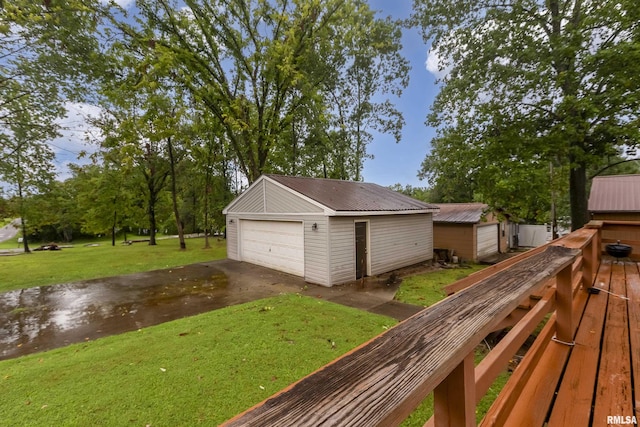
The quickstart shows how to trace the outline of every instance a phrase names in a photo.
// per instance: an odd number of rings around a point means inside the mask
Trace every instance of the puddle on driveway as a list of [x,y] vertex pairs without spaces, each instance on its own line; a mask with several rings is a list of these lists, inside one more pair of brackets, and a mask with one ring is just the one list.
[[0,294],[0,360],[2,360],[133,330],[227,306],[235,301],[229,299],[227,274],[203,263],[185,267],[60,285],[24,289]]
[[[229,260],[219,260],[206,263],[193,264],[181,267],[52,286],[30,288],[0,294],[0,360],[12,358],[134,330],[229,306],[287,293],[297,293],[383,314],[393,316],[391,312],[381,311],[381,303],[392,300],[396,289],[380,283],[379,279],[371,277],[371,283],[364,286],[361,281],[334,287],[307,285],[303,278],[251,264]],[[401,320],[415,313],[415,307],[402,315]]]

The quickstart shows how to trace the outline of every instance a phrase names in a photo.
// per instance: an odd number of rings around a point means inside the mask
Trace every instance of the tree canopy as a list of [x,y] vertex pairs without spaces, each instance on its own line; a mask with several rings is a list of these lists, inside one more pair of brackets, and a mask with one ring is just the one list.
[[[398,133],[402,123],[401,115],[389,102],[381,101],[378,114],[374,114],[372,99],[375,95],[400,91],[406,84],[406,60],[400,56],[400,26],[396,22],[375,18],[367,3],[361,0],[271,0],[225,0],[216,4],[198,0],[186,0],[183,8],[167,0],[137,2],[140,13],[137,26],[122,26],[125,32],[136,44],[153,49],[153,60],[144,66],[143,73],[162,72],[188,91],[194,103],[204,106],[221,124],[230,148],[244,175],[252,182],[265,172],[295,170],[292,164],[312,175],[325,171],[309,168],[305,155],[316,163],[331,152],[327,139],[329,132],[349,131],[355,137],[347,139],[348,152],[355,153],[356,165],[343,178],[359,179],[365,153],[366,128],[376,127],[388,132]],[[335,103],[336,99],[346,102],[355,98],[358,110],[347,113],[350,123],[337,123],[330,118],[343,112]]]
[[[148,230],[152,242],[156,229],[171,232],[225,229],[220,211],[242,187],[268,172],[359,180],[373,131],[392,134],[398,142],[404,119],[389,98],[399,96],[408,83],[408,63],[400,53],[401,24],[391,19],[380,19],[365,0],[223,0],[218,3],[200,0],[140,0],[128,11],[117,6],[117,2],[98,0],[52,0],[44,2],[17,1],[12,3],[0,2],[0,35],[3,41],[0,65],[0,171],[10,183],[27,189],[38,206],[70,208],[60,200],[66,195],[77,201],[74,208],[85,210],[65,217],[64,222],[77,221],[74,229],[89,233],[112,233],[135,225]],[[36,188],[24,175],[10,175],[8,167],[26,165],[27,156],[34,177],[51,178],[53,153],[48,145],[61,128],[59,122],[69,100],[88,102],[102,112],[90,122],[98,129],[90,139],[97,147],[90,165],[70,167],[71,178],[62,185],[49,182]],[[33,212],[28,215],[31,226],[54,233],[69,227],[55,227],[56,215]],[[9,127],[15,121],[24,125],[19,132]],[[73,234],[66,231],[59,236],[67,238]]]
[[420,172],[434,184],[448,181],[467,184],[487,202],[518,216],[541,217],[534,211],[545,208],[554,189],[569,188],[572,228],[580,228],[587,220],[587,169],[605,157],[621,154],[625,148],[638,146],[640,139],[640,11],[635,0],[518,0],[511,2],[489,0],[481,4],[465,0],[414,0],[413,24],[422,26],[424,38],[432,42],[431,53],[439,59],[441,91],[436,98],[426,123],[439,129]]
[[90,69],[87,65],[92,53],[96,52],[96,14],[100,8],[90,0],[55,1],[39,2],[17,0],[10,3],[0,2],[0,179],[8,183],[19,200],[19,213],[22,220],[24,251],[29,251],[26,236],[25,216],[26,212],[23,198],[43,191],[54,177],[53,152],[47,143],[57,136],[60,125],[56,120],[65,115],[64,103],[82,93],[82,82]]

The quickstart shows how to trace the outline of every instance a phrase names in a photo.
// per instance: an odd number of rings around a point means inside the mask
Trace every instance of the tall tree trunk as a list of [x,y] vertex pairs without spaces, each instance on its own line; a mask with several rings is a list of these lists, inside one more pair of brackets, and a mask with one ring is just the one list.
[[[204,209],[204,222],[205,242],[204,249],[211,249],[209,238],[209,207],[211,188],[211,165],[207,165],[205,172],[205,186]],[[211,161],[212,155],[212,144],[209,145],[208,160],[207,164]]]
[[[19,206],[22,236],[22,241],[25,254],[26,253],[31,253],[30,249],[28,245],[27,231],[26,222],[24,218],[24,200],[22,188],[22,183],[21,179],[18,179],[17,186],[18,192]],[[19,150],[18,152],[18,168],[22,167],[20,166]]]
[[28,245],[27,232],[26,223],[23,216],[21,214],[20,220],[21,220],[22,240],[24,251],[26,253],[31,253],[30,249]]
[[577,162],[571,161],[570,178],[569,186],[570,198],[572,231],[581,228],[589,221],[588,210],[586,186],[586,165],[582,162]]
[[168,136],[167,141],[171,179],[171,190],[173,210],[177,228],[179,238],[179,242],[180,250],[186,250],[186,243],[184,237],[183,225],[181,220],[177,202],[177,195],[175,165],[175,161],[172,142],[172,138]]
[[116,235],[117,215],[117,211],[118,210],[114,209],[113,219],[112,228],[112,246],[115,246]]
[[149,229],[150,236],[149,245],[155,245],[157,244],[156,239],[156,225],[155,206],[155,202],[150,202],[149,206],[148,211],[150,230]]

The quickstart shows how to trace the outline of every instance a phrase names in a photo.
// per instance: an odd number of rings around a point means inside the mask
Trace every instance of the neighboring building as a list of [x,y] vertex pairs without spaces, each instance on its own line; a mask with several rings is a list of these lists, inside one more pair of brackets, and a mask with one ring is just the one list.
[[588,209],[592,219],[597,220],[640,221],[640,175],[616,175],[612,176],[600,176],[593,178],[590,195],[588,203]]
[[433,227],[432,216],[438,207],[414,199],[381,186],[369,183],[275,175],[263,175],[222,211],[226,216],[227,258],[257,264],[303,277],[306,281],[327,286],[348,282],[369,275],[376,275],[433,258]]
[[[617,221],[640,221],[640,175],[614,175],[612,176],[600,176],[593,178],[588,205],[588,209],[593,220]],[[603,244],[614,243],[619,240],[623,243],[630,244],[633,248],[632,258],[640,258],[640,231],[632,231],[622,226],[617,230],[615,224],[608,224],[607,229],[602,231],[602,238]]]
[[477,262],[508,250],[510,230],[506,221],[499,221],[497,216],[489,210],[488,205],[480,203],[448,203],[446,204],[434,204],[440,209],[438,213],[434,215],[434,248],[439,249],[453,250],[455,256],[463,260]]

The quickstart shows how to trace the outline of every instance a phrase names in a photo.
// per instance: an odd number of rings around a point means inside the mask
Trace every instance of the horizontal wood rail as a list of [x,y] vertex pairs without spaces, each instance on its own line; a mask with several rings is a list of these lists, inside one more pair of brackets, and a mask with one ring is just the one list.
[[[435,425],[475,425],[475,404],[528,335],[548,310],[557,307],[556,336],[561,340],[571,340],[574,326],[572,300],[577,288],[591,282],[597,255],[593,239],[598,234],[595,228],[562,243],[566,246],[549,245],[495,271],[433,306],[424,310],[224,424],[228,426],[393,426],[399,424],[434,390]],[[534,292],[541,292],[540,308],[527,314],[510,333],[508,341],[503,340],[474,370],[473,355],[474,348],[527,297]],[[540,289],[550,280],[555,280],[558,291]]]

